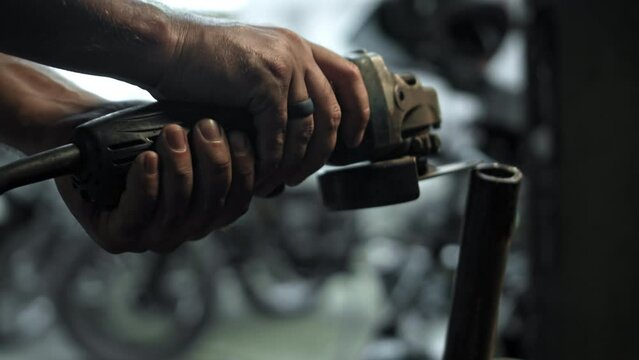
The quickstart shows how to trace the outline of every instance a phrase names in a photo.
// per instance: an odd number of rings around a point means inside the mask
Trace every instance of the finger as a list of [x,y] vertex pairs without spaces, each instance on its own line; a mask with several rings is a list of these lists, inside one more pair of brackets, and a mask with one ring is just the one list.
[[261,179],[270,177],[278,168],[284,152],[284,147],[286,134],[287,112],[287,106],[288,82],[285,87],[274,84],[264,84],[260,94],[254,98],[249,105],[249,110],[254,115],[255,128],[257,132],[256,140],[258,161],[258,183]]
[[218,227],[225,226],[233,222],[248,211],[253,192],[254,180],[254,170],[255,166],[254,155],[248,137],[244,134],[240,132],[234,132],[229,135],[229,140],[231,148],[233,173],[231,186],[227,196],[224,209],[220,218],[216,221],[215,226]]
[[149,249],[162,252],[177,247],[183,240],[181,232],[182,226],[189,207],[193,184],[193,172],[191,156],[185,130],[178,125],[172,124],[164,127],[157,147],[160,158],[160,190],[159,207],[154,220],[158,232],[154,239],[150,239]]
[[194,237],[205,236],[213,223],[224,207],[225,199],[231,183],[231,157],[228,143],[225,138],[224,132],[214,120],[206,119],[198,122],[192,133],[192,141],[195,172],[194,183],[194,190],[192,196],[192,202],[188,217],[189,228]]
[[323,47],[316,44],[311,44],[311,46],[315,60],[327,78],[332,83],[343,113],[340,131],[340,135],[345,144],[352,147],[358,146],[362,141],[370,116],[370,107],[368,93],[360,71],[356,65],[335,53]]
[[146,228],[149,222],[153,218],[157,202],[159,189],[158,156],[155,152],[147,151],[137,156],[130,169],[127,176],[126,189],[121,196],[118,207],[109,214],[107,241],[111,244],[103,244],[103,248],[112,253],[117,253],[125,251],[141,252],[147,250],[144,242],[142,229]]
[[307,149],[305,157],[300,163],[296,170],[289,175],[287,179],[287,184],[292,186],[298,184],[325,164],[334,148],[336,143],[337,132],[341,119],[341,110],[330,84],[319,68],[315,67],[308,70],[306,78],[309,93],[315,104],[315,111],[314,115],[315,123],[315,128]]
[[[287,113],[286,134],[283,155],[282,159],[277,169],[273,174],[266,178],[262,178],[260,182],[256,185],[256,193],[260,196],[268,196],[276,188],[284,183],[287,177],[293,173],[299,165],[305,154],[314,129],[314,120],[312,114],[301,118],[293,118]],[[309,97],[304,78],[303,72],[299,71],[292,77],[288,99],[288,104],[293,104],[307,100]]]

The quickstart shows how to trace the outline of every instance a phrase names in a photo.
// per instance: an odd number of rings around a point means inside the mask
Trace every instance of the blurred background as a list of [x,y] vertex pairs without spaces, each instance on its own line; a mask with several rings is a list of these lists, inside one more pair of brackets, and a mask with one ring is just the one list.
[[[437,89],[443,118],[441,163],[465,160],[498,161],[518,166],[526,174],[515,235],[508,262],[500,306],[497,351],[500,357],[535,359],[636,359],[632,341],[638,333],[631,309],[638,303],[637,272],[631,264],[638,253],[637,211],[632,206],[638,198],[634,180],[639,180],[632,137],[637,115],[630,104],[639,92],[637,72],[637,40],[626,26],[636,26],[636,9],[617,3],[508,0],[327,0],[314,2],[287,0],[164,0],[166,5],[217,17],[290,28],[308,39],[343,54],[362,48],[381,54],[393,72],[413,72],[423,84]],[[315,177],[273,199],[253,201],[250,212],[235,225],[169,255],[110,255],[96,247],[69,215],[51,183],[32,185],[0,196],[0,359],[97,359],[378,360],[441,359],[444,345],[467,186],[466,173],[422,181],[420,199],[411,203],[370,210],[330,213],[322,207]],[[60,71],[79,85],[109,100],[153,99],[143,90],[114,80]],[[20,157],[12,149],[0,148],[0,165]]]

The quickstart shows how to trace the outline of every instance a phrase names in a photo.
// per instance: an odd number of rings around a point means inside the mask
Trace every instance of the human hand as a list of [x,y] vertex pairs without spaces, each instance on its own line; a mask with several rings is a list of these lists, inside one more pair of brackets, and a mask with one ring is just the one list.
[[227,139],[224,132],[212,119],[202,119],[194,127],[189,136],[183,128],[175,124],[166,126],[158,139],[156,152],[147,151],[137,156],[128,173],[126,187],[116,208],[111,210],[105,210],[83,200],[73,188],[70,177],[58,179],[58,187],[65,201],[78,220],[92,237],[106,250],[113,253],[128,251],[139,252],[149,250],[160,252],[172,251],[185,241],[199,239],[213,230],[231,223],[247,211],[252,196],[254,160],[250,143],[244,134],[237,132],[231,133]]
[[[111,252],[154,250],[170,251],[184,241],[202,237],[214,229],[231,223],[247,210],[252,194],[254,167],[253,151],[249,142],[241,132],[231,133],[227,139],[223,130],[216,132],[216,123],[211,120],[201,120],[192,130],[188,140],[185,130],[176,125],[166,126],[158,141],[157,152],[148,151],[138,156],[129,171],[126,191],[122,194],[119,205],[111,211],[104,211],[83,200],[73,187],[71,177],[57,178],[58,188],[65,202],[84,228],[102,247]],[[8,139],[7,143],[26,153],[33,153],[68,143],[76,126],[88,120],[132,104],[108,103],[57,76],[45,67],[30,62],[0,54],[0,108],[10,121],[0,121],[0,133]]]
[[[361,142],[369,117],[369,106],[367,92],[357,67],[337,54],[306,40],[286,29],[243,25],[220,25],[189,19],[176,22],[179,36],[162,77],[150,90],[157,98],[242,107],[248,109],[254,117],[254,124],[257,131],[256,147],[257,171],[256,194],[266,196],[281,184],[296,185],[324,165],[335,147],[338,129],[342,140],[347,145],[356,146]],[[316,109],[313,114],[302,119],[288,119],[287,103],[307,100],[310,96]]]

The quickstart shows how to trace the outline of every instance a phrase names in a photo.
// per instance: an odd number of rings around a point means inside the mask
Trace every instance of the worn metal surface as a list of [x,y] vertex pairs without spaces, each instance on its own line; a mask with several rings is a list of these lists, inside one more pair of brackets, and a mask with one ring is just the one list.
[[516,215],[519,188],[523,175],[517,168],[499,164],[480,164],[472,171],[471,175],[460,254],[456,278],[453,303],[446,342],[444,360],[485,360],[492,359],[499,301],[505,267]]

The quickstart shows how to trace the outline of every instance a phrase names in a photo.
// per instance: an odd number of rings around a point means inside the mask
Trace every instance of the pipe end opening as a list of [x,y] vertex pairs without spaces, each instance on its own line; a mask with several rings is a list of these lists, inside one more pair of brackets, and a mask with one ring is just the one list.
[[481,163],[474,168],[477,176],[484,180],[494,182],[515,184],[520,182],[523,177],[523,175],[517,167],[498,163]]

